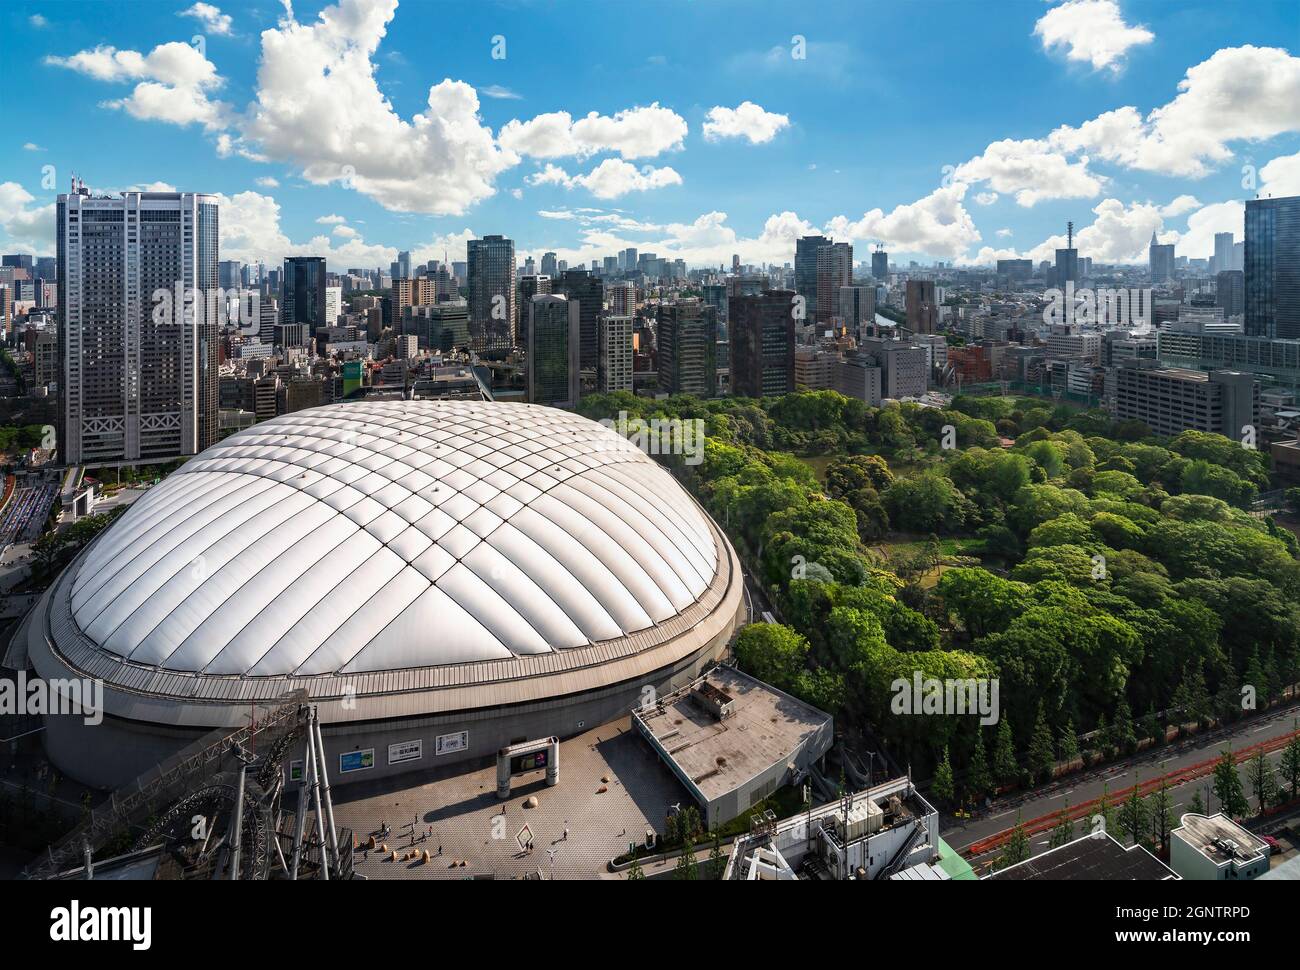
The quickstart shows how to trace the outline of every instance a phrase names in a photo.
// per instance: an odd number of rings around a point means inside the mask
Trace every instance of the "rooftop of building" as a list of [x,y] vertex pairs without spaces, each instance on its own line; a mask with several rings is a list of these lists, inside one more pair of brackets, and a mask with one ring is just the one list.
[[[830,716],[733,668],[721,665],[687,688],[662,698],[657,706],[634,714],[657,741],[677,770],[694,784],[706,800],[713,800],[777,764],[789,759],[803,741],[830,723]],[[701,699],[705,695],[717,704],[731,703],[730,713],[720,719]]]
[[1065,880],[1148,881],[1177,880],[1180,876],[1141,846],[1125,847],[1108,834],[1096,835],[1089,834],[1056,848],[986,876],[985,880]]
[[1211,816],[1188,813],[1182,816],[1180,826],[1171,831],[1171,836],[1175,836],[1217,864],[1223,864],[1234,861],[1241,862],[1252,860],[1268,853],[1269,846],[1260,839],[1222,813]]

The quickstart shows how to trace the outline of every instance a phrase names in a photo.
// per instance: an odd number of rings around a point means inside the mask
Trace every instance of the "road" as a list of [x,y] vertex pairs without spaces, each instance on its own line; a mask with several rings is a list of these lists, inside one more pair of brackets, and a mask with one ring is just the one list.
[[[1074,775],[1026,793],[1018,793],[995,801],[988,813],[971,820],[957,820],[946,814],[941,817],[941,832],[945,840],[961,853],[971,845],[1014,826],[1019,812],[1025,821],[1057,812],[1067,804],[1077,805],[1100,797],[1106,787],[1112,793],[1214,757],[1230,744],[1234,751],[1295,731],[1293,722],[1300,714],[1300,702],[1296,702],[1257,718],[1203,735],[1143,752],[1132,759]],[[1172,789],[1175,816],[1187,810],[1197,790],[1210,812],[1218,810],[1210,793],[1211,778],[1204,777]],[[1035,855],[1047,848],[1048,832],[1033,837],[1032,850]],[[1251,789],[1245,782],[1245,765],[1239,767],[1248,797]],[[1280,751],[1267,756],[1276,769]]]

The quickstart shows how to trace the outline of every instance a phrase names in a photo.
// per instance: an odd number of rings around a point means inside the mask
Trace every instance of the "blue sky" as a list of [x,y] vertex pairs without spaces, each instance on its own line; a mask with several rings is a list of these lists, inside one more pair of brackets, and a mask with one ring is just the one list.
[[279,3],[12,1],[0,48],[6,91],[24,91],[33,110],[9,113],[0,165],[0,249],[51,251],[51,203],[74,171],[101,190],[159,184],[222,195],[223,257],[273,260],[290,253],[326,253],[334,267],[386,265],[399,247],[426,258],[462,252],[464,237],[496,232],[515,237],[521,254],[553,249],[574,261],[632,246],[702,264],[792,260],[794,236],[816,230],[854,241],[860,260],[879,239],[898,257],[985,263],[1001,255],[1044,256],[1073,219],[1083,253],[1105,261],[1141,259],[1153,230],[1187,256],[1208,256],[1214,231],[1241,231],[1241,200],[1259,192],[1300,194],[1300,8],[1295,1],[1242,3],[1111,0],[1020,0],[917,2],[532,2],[349,0],[292,4],[292,21]]

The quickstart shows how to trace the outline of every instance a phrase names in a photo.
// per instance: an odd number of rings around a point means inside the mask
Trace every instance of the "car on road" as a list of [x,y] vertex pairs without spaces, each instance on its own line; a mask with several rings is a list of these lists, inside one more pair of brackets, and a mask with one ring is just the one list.
[[1273,853],[1278,853],[1283,851],[1283,847],[1276,837],[1269,835],[1260,835],[1260,839],[1267,844]]

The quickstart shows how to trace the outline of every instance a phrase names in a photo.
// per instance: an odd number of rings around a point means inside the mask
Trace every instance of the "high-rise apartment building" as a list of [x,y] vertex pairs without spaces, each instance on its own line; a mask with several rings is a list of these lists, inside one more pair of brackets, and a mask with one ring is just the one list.
[[1245,331],[1248,335],[1291,339],[1300,338],[1300,196],[1251,200],[1246,201],[1244,249]]
[[517,324],[517,331],[516,338],[519,345],[526,348],[528,344],[528,326],[531,301],[534,296],[550,294],[552,290],[550,276],[534,274],[520,276],[518,284],[518,291],[516,304],[519,317]]
[[917,334],[930,334],[936,332],[938,323],[938,307],[935,283],[931,280],[907,280],[905,292],[906,324],[908,329]]
[[531,403],[567,407],[576,406],[580,397],[580,308],[578,303],[561,295],[545,294],[534,296],[530,302],[527,353],[527,376],[528,398]]
[[889,274],[888,263],[888,252],[878,249],[871,254],[871,265],[872,277],[877,280],[886,280]]
[[1174,277],[1175,257],[1173,244],[1160,245],[1154,232],[1149,247],[1149,270],[1152,283],[1157,284],[1172,281]]
[[498,235],[489,235],[482,238],[467,240],[468,299],[472,348],[480,356],[504,357],[515,345],[516,297],[516,269],[514,240]]
[[833,243],[817,249],[817,289],[816,320],[820,323],[827,323],[835,317],[838,309],[838,295],[841,288],[852,284],[853,249],[850,243]]
[[768,290],[758,295],[741,296],[729,301],[730,384],[732,396],[756,398],[786,394],[795,390],[795,340],[796,320],[794,314],[796,292],[789,290]]
[[56,207],[57,256],[60,273],[58,301],[59,369],[58,453],[62,461],[71,464],[152,459],[195,454],[218,440],[219,375],[218,366],[219,311],[215,291],[218,286],[218,203],[214,196],[191,193],[127,192],[116,198],[94,197],[77,181],[70,193],[58,196]]
[[870,286],[841,286],[838,292],[837,309],[836,314],[855,338],[860,339],[865,327],[873,326],[876,310],[875,288]]
[[600,319],[600,341],[597,386],[601,393],[609,393],[617,391],[633,392],[633,317],[626,315],[605,314]]
[[703,398],[716,397],[717,383],[717,321],[715,308],[706,305],[697,297],[658,304],[656,318],[656,338],[659,391],[670,394],[688,394]]

